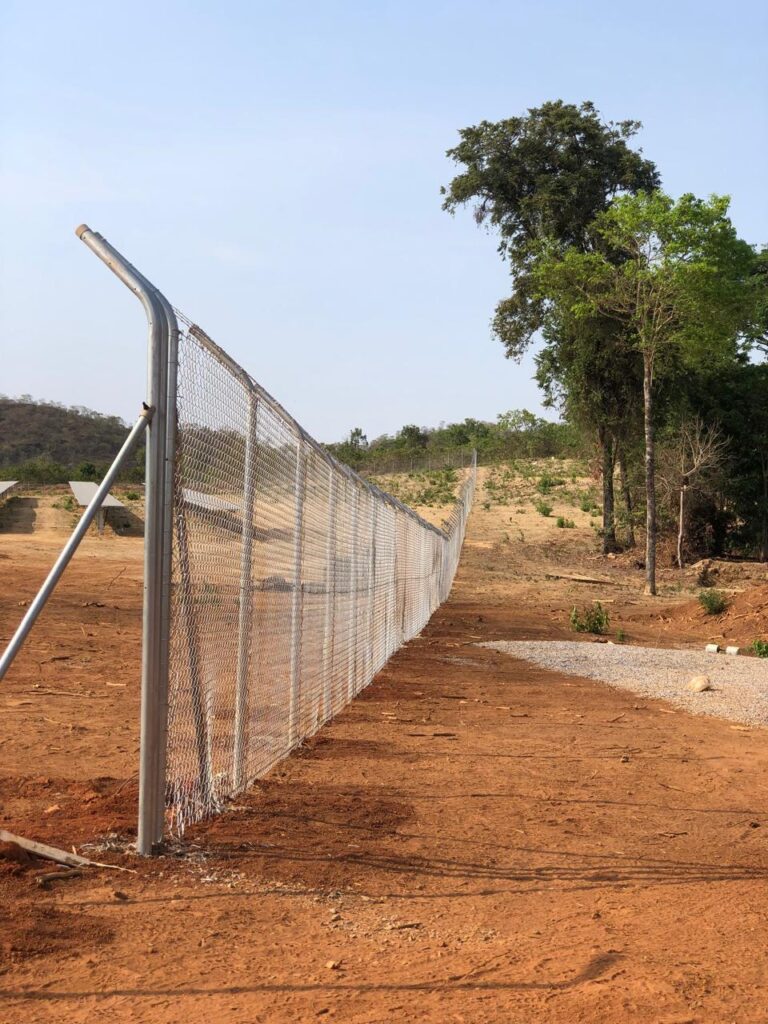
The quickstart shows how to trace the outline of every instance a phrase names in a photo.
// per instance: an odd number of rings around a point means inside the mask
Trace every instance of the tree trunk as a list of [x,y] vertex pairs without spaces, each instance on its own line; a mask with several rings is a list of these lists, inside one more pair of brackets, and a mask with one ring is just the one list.
[[644,365],[643,385],[644,407],[645,459],[646,494],[646,583],[645,592],[650,595],[656,595],[656,506],[655,483],[655,443],[653,421],[653,397],[652,393],[653,379],[652,354],[644,351],[643,355]]
[[614,552],[617,546],[615,531],[614,500],[614,447],[612,438],[605,428],[598,428],[598,440],[602,457],[603,526],[602,535],[602,550],[603,554]]
[[631,491],[628,478],[626,459],[623,447],[618,446],[618,456],[620,483],[621,490],[626,513],[627,524],[626,525],[626,545],[631,548],[635,546],[635,540],[633,520],[633,507]]
[[768,456],[761,454],[761,467],[763,490],[763,496],[761,514],[761,530],[759,556],[759,561],[763,562],[768,560]]
[[679,569],[683,569],[683,548],[685,520],[685,497],[686,487],[684,483],[680,486],[679,507],[679,516],[677,546],[677,561]]

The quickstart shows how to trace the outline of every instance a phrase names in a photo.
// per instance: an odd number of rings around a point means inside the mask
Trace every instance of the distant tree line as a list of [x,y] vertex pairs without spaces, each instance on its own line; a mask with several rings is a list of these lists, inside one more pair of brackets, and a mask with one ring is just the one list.
[[324,446],[341,461],[360,472],[376,473],[467,464],[473,450],[477,452],[479,463],[488,463],[517,458],[572,457],[584,454],[587,449],[580,430],[572,424],[547,420],[525,410],[514,410],[498,415],[495,422],[468,418],[458,423],[444,424],[434,428],[408,424],[392,435],[382,435],[369,441],[361,428],[354,428],[345,440]]
[[[128,433],[128,425],[117,416],[107,416],[81,406],[67,407],[58,403],[35,400],[29,394],[15,398],[0,395],[0,479],[16,479],[33,486],[66,482],[70,479],[101,480]],[[126,482],[137,482],[143,480],[144,449],[142,445],[120,478]]]

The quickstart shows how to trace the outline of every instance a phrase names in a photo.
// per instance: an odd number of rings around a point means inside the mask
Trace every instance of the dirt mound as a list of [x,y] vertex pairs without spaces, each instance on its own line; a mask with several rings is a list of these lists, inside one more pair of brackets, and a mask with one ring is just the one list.
[[656,613],[678,634],[685,637],[695,636],[707,640],[721,638],[731,643],[743,646],[750,644],[755,638],[768,639],[768,585],[759,585],[729,596],[726,610],[720,615],[708,615],[697,598],[661,609]]

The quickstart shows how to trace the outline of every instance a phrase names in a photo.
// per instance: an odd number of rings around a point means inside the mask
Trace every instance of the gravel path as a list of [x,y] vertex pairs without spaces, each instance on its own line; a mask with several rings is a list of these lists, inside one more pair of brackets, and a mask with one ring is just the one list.
[[[720,654],[622,645],[563,641],[498,641],[478,645],[498,650],[557,672],[599,680],[617,688],[626,689],[646,697],[663,699],[692,713],[711,715],[755,726],[768,726],[768,660]],[[697,693],[686,689],[690,677],[702,674],[709,675],[713,690]]]

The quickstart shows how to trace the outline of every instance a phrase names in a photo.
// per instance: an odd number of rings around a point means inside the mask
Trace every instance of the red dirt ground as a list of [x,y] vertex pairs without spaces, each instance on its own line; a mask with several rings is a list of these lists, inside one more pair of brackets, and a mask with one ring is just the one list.
[[[148,862],[110,850],[84,853],[135,869],[135,875],[100,870],[40,887],[41,863],[0,859],[2,946],[0,1022],[302,1022],[309,1021],[546,1024],[763,1024],[768,1018],[768,731],[690,715],[589,681],[557,675],[475,645],[478,640],[567,636],[570,604],[599,596],[633,642],[701,641],[712,622],[685,621],[682,635],[670,633],[671,583],[657,604],[641,597],[642,576],[623,562],[598,559],[584,531],[518,542],[500,539],[497,518],[475,511],[464,557],[452,598],[345,712],[222,816],[193,830],[184,847]],[[3,685],[2,826],[64,847],[111,835],[117,848],[134,828],[140,543],[130,538],[89,540],[23,656]],[[13,567],[13,586],[0,595],[0,633],[7,637],[54,551],[54,538],[1,535],[0,549]],[[593,574],[611,581],[600,588],[545,577],[553,573]]]

